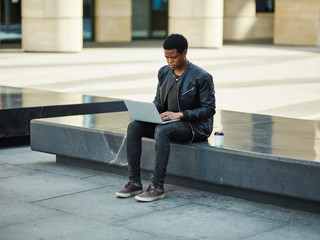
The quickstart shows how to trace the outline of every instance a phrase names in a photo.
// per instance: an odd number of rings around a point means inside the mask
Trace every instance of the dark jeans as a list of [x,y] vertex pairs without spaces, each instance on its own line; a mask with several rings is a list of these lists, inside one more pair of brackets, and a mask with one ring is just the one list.
[[155,141],[155,167],[152,180],[152,185],[159,189],[163,188],[170,152],[170,142],[185,143],[191,141],[192,137],[192,133],[191,126],[187,122],[181,121],[174,122],[162,125],[137,121],[134,121],[129,124],[127,132],[127,158],[129,170],[129,178],[131,182],[139,183],[141,182],[140,167],[140,162],[142,141],[142,137],[153,138]]

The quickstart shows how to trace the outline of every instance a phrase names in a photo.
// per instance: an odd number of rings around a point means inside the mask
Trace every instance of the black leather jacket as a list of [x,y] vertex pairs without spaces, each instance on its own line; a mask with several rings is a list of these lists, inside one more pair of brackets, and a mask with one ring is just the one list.
[[[184,116],[181,120],[189,122],[193,132],[193,139],[190,141],[204,141],[211,135],[213,128],[213,117],[215,113],[215,93],[213,79],[209,73],[197,66],[189,62],[187,67],[183,74],[178,79],[178,101],[179,109],[183,114]],[[172,69],[167,64],[158,71],[158,83],[156,95],[154,101],[157,108],[160,113],[166,110],[164,105],[169,91],[176,79]]]

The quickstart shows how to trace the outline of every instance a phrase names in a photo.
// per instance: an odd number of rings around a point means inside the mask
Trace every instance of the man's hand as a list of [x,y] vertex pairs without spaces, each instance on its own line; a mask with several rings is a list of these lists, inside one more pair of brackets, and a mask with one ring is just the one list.
[[160,114],[160,117],[164,120],[162,121],[175,120],[183,118],[183,113],[181,112],[174,112],[166,111],[168,112],[164,112]]

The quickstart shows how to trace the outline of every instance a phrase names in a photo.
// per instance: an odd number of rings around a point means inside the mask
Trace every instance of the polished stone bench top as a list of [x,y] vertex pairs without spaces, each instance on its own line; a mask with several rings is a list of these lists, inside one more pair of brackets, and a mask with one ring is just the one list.
[[[218,110],[215,116],[214,125],[214,131],[223,131],[225,135],[224,140],[223,148],[216,149],[220,151],[235,151],[244,154],[258,154],[261,156],[271,157],[277,160],[285,161],[288,159],[302,163],[320,166],[320,121],[302,120],[246,113]],[[37,120],[45,124],[64,125],[75,128],[88,128],[92,130],[110,132],[118,134],[126,134],[126,129],[128,124],[131,120],[128,112],[115,112],[113,113],[72,116]],[[207,142],[193,143],[207,147],[211,147],[215,145],[213,133]]]
[[28,144],[30,133],[30,120],[37,118],[43,118],[65,116],[84,114],[93,114],[127,110],[121,99],[110,98],[93,96],[74,93],[66,93],[46,91],[34,89],[0,86],[0,147],[3,146],[21,144]]
[[25,88],[20,88],[4,86],[0,86],[0,111],[6,109],[26,108],[44,106],[53,106],[66,105],[81,104],[101,102],[114,101],[119,99],[92,96],[75,93],[69,93],[55,92],[35,89]]

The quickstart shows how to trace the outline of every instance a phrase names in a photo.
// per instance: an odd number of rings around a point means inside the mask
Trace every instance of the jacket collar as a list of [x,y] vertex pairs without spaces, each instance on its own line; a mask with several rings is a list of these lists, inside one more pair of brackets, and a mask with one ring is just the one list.
[[189,71],[189,67],[190,69],[192,64],[189,60],[188,63],[188,64],[185,70],[182,74],[181,76],[177,77],[176,76],[174,73],[174,70],[171,70],[173,78],[174,78],[174,80],[178,79],[178,81],[181,81],[187,73]]

